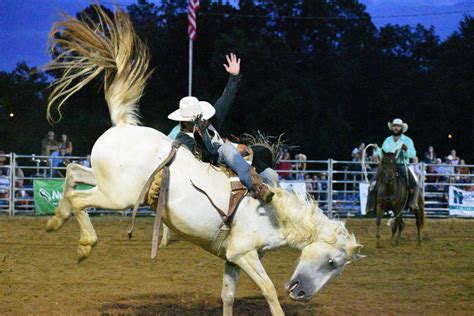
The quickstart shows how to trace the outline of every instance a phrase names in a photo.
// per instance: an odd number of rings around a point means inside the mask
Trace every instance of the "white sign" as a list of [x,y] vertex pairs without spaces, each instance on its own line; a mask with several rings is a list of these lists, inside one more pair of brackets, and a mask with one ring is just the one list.
[[361,215],[366,215],[366,208],[367,200],[369,185],[370,185],[369,182],[360,182],[359,185],[360,204]]
[[306,199],[306,193],[307,195],[306,187],[306,183],[303,181],[296,181],[286,180],[284,181],[280,181],[279,183],[281,187],[287,191],[296,193],[299,196],[303,199]]
[[454,215],[468,217],[474,217],[474,191],[465,191],[450,185],[449,190],[449,214]]

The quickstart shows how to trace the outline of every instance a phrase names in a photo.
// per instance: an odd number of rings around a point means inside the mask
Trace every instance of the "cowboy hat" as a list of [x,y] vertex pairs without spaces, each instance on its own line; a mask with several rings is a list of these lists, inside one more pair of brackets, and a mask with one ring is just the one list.
[[203,101],[199,101],[196,97],[188,96],[181,99],[179,103],[179,109],[175,111],[168,115],[168,118],[175,121],[192,121],[201,115],[203,119],[207,120],[211,118],[215,113],[215,109],[210,103]]
[[388,127],[390,131],[392,130],[392,126],[394,125],[398,125],[402,127],[403,134],[404,133],[408,130],[408,124],[404,123],[401,119],[397,118],[392,121],[394,122],[388,122]]

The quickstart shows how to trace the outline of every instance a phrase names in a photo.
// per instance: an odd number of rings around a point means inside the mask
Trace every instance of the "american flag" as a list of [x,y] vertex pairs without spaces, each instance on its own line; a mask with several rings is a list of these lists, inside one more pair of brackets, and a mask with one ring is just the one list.
[[188,0],[188,33],[189,37],[192,41],[196,39],[197,32],[196,19],[196,13],[200,6],[199,0]]

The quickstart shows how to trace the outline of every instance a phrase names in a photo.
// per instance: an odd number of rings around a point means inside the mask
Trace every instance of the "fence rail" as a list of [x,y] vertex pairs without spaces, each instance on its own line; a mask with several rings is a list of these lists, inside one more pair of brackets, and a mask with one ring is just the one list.
[[[329,159],[327,160],[310,160],[304,161],[292,160],[284,161],[291,164],[292,168],[288,170],[277,170],[284,182],[304,184],[307,192],[319,202],[320,208],[330,216],[349,217],[361,215],[359,185],[364,179],[364,173],[359,162]],[[35,215],[35,208],[33,194],[33,182],[37,179],[63,179],[66,171],[65,162],[76,162],[86,165],[90,165],[89,157],[77,156],[68,156],[64,157],[56,156],[20,155],[13,153],[0,155],[0,213],[12,215],[23,214]],[[456,174],[457,168],[464,167],[472,168],[474,165],[439,165],[420,163],[416,169],[424,193],[426,214],[430,217],[449,217],[448,202],[447,198],[449,186],[455,186],[465,190],[474,190],[474,174]],[[369,180],[376,174],[377,163],[367,163]],[[91,209],[88,213],[108,213],[108,210],[101,210]],[[143,208],[140,213],[145,214],[152,213],[149,208]],[[124,211],[122,215],[127,215],[130,211]]]

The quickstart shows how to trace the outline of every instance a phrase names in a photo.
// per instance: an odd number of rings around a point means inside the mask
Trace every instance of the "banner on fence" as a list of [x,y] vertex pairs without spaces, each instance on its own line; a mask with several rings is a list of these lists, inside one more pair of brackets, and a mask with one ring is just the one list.
[[470,191],[465,191],[450,185],[449,190],[449,214],[452,215],[462,216],[469,217],[474,217],[474,192]]
[[287,191],[296,193],[299,196],[304,199],[306,198],[306,192],[307,194],[306,187],[306,183],[303,181],[295,181],[288,180],[284,181],[280,181],[280,186]]
[[[64,180],[45,180],[35,179],[33,183],[34,195],[35,210],[36,214],[43,215],[54,214],[54,210],[58,205],[63,195]],[[78,185],[77,189],[81,190],[90,188],[92,186],[84,185]]]
[[360,203],[360,207],[361,215],[366,215],[366,207],[368,192],[369,186],[369,182],[359,182],[359,189]]

